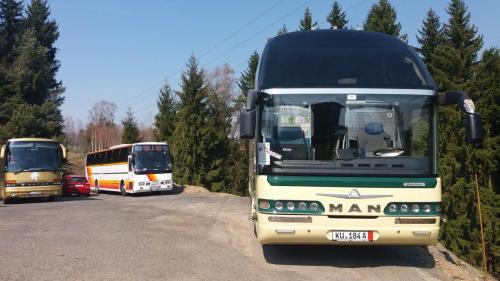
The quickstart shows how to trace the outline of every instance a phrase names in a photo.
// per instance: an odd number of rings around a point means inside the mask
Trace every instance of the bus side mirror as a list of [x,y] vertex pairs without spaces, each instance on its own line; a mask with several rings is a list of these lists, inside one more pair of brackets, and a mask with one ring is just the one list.
[[62,157],[65,161],[67,158],[67,153],[66,149],[64,145],[60,144],[60,146],[62,153]]
[[5,154],[6,146],[4,145],[3,144],[0,150],[0,158],[5,158]]
[[248,91],[247,96],[246,105],[246,109],[247,111],[254,110],[256,106],[258,94],[258,91],[253,89],[252,89]]
[[129,155],[128,158],[128,170],[131,171],[132,171],[132,169],[134,162],[133,164],[134,160],[133,155]]
[[249,111],[243,108],[240,112],[240,139],[252,139],[256,136],[255,135],[256,112],[255,109]]
[[466,141],[469,143],[477,143],[481,141],[483,137],[482,121],[480,115],[476,112],[474,103],[465,93],[456,91],[446,91],[438,94],[438,104],[443,106],[450,105],[458,105],[461,110],[465,116],[464,120],[466,132]]

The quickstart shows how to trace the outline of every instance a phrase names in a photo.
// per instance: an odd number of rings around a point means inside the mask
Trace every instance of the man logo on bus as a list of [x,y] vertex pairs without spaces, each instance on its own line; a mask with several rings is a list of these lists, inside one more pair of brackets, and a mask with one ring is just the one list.
[[31,178],[32,180],[37,181],[39,176],[39,173],[37,172],[35,172],[31,174]]

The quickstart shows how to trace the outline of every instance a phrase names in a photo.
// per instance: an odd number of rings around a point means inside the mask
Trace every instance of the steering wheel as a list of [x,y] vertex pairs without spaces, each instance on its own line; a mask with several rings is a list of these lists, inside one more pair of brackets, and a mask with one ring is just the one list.
[[374,155],[382,157],[394,157],[399,156],[405,153],[407,151],[403,148],[381,148],[383,149],[378,149],[373,152],[374,154]]

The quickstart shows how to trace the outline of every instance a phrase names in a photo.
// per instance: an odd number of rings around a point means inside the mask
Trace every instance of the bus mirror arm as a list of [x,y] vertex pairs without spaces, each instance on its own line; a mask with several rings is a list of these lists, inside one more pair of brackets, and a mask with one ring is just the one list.
[[481,116],[476,112],[474,103],[467,94],[457,91],[447,91],[438,94],[438,104],[442,106],[453,105],[458,105],[460,109],[464,114],[464,120],[466,132],[466,139],[467,143],[476,144],[482,141],[483,135]]

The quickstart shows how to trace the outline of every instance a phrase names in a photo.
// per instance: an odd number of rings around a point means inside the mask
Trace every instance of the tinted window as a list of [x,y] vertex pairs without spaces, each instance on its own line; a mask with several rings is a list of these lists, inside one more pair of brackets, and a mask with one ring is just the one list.
[[427,71],[417,56],[407,48],[400,48],[364,46],[359,47],[325,46],[281,45],[268,47],[264,53],[259,70],[259,79],[258,84],[260,89],[279,88],[393,88],[434,89],[434,85]]
[[73,177],[71,178],[70,178],[69,182],[74,183],[86,183],[87,181],[85,177]]

